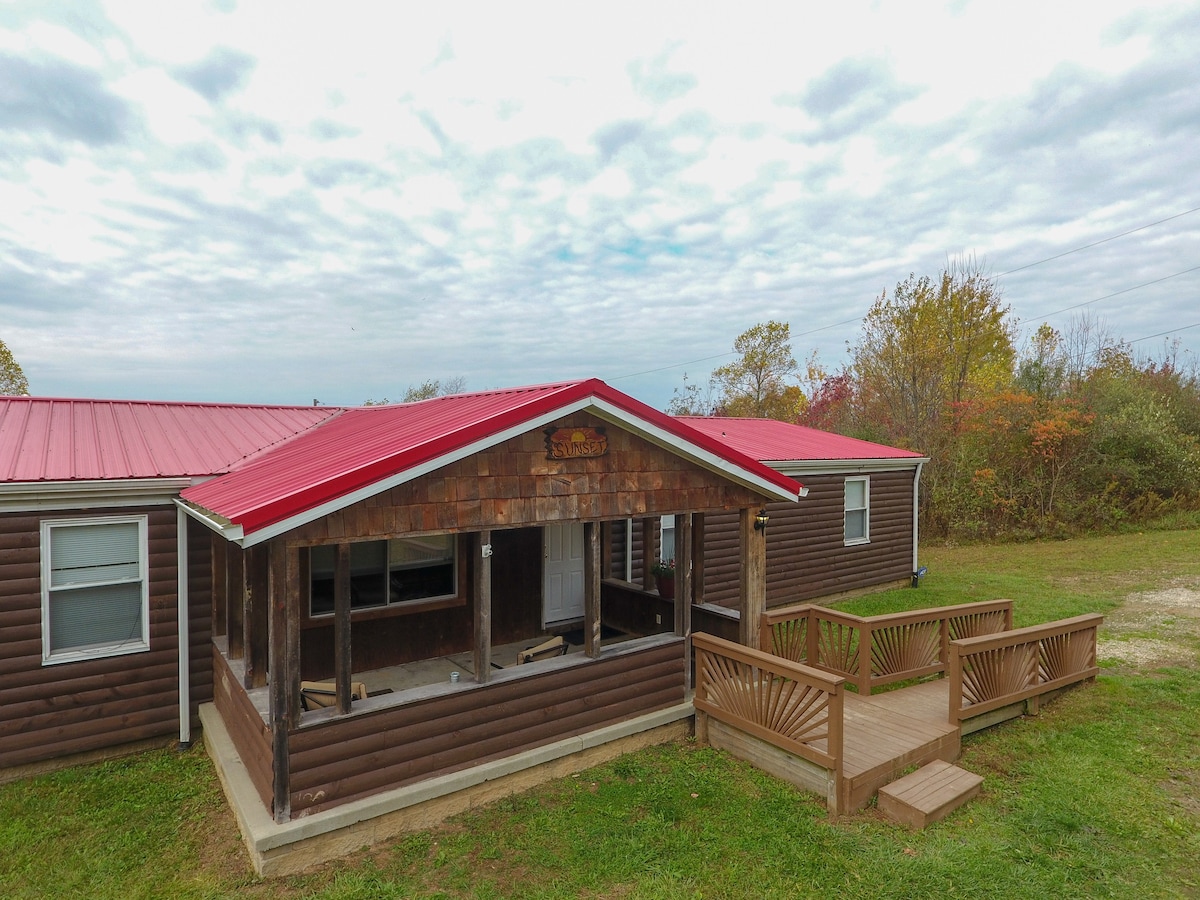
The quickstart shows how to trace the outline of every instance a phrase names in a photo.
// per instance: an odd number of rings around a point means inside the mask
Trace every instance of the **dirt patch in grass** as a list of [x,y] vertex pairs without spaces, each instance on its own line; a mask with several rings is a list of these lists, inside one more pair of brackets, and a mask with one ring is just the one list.
[[1169,666],[1193,666],[1197,664],[1200,645],[1200,591],[1194,583],[1176,584],[1161,590],[1140,592],[1129,595],[1121,606],[1108,614],[1098,649],[1100,659],[1114,662],[1142,671]]

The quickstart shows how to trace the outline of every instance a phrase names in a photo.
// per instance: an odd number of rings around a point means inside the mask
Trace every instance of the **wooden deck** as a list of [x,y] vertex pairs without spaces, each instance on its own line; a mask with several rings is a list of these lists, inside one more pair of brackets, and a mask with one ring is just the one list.
[[[727,750],[788,781],[825,795],[831,813],[840,814],[864,808],[879,789],[911,769],[938,761],[953,763],[960,754],[962,734],[1026,713],[1036,713],[1039,702],[1074,684],[1096,678],[1096,631],[1103,618],[1093,614],[1015,630],[1007,628],[1012,601],[997,601],[974,608],[950,607],[870,618],[852,617],[807,605],[764,619],[762,651],[700,633],[692,634],[697,676],[695,698],[697,739]],[[945,672],[947,676],[884,692],[870,693],[873,686]],[[860,690],[845,690],[851,679]],[[816,660],[814,667],[798,660]]]
[[954,762],[960,754],[960,729],[948,721],[948,680],[938,679],[932,681],[879,694],[864,696],[848,692],[844,696],[843,741],[843,774],[848,809],[864,808],[879,788],[893,780],[906,769],[936,760]]

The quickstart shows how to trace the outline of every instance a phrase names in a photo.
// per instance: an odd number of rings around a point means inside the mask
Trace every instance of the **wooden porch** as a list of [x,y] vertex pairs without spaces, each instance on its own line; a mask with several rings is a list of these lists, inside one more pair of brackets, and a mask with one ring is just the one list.
[[[745,759],[783,779],[823,795],[833,815],[862,809],[881,788],[913,768],[937,761],[952,763],[959,757],[961,735],[1036,710],[1040,701],[1097,674],[1095,643],[1101,616],[1087,615],[1024,629],[1011,629],[1011,600],[868,618],[854,617],[810,605],[772,612],[763,616],[763,643],[775,653],[749,648],[703,634],[693,635],[697,673],[695,698],[697,738]],[[916,683],[872,695],[871,685],[909,680]],[[916,680],[929,675],[946,675],[931,681]]]

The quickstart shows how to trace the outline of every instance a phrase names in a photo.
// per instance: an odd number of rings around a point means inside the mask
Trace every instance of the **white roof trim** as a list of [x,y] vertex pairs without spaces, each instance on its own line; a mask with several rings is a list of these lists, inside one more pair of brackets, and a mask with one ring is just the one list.
[[837,460],[808,460],[764,461],[764,464],[784,474],[794,477],[821,475],[829,475],[892,472],[890,471],[911,471],[931,460],[925,457],[905,458],[853,459]]
[[256,545],[383,492],[576,412],[591,409],[606,421],[620,425],[660,446],[670,449],[738,483],[775,498],[797,500],[797,495],[765,479],[760,478],[716,455],[678,437],[612,404],[590,395],[558,407],[387,478],[370,484],[247,535],[226,525],[222,526],[218,517],[209,518],[206,512],[185,506],[189,514],[246,548]]
[[175,498],[174,502],[176,506],[188,515],[224,537],[229,541],[240,542],[243,536],[243,526],[233,524],[228,520],[210,513],[180,498]]
[[44,510],[87,509],[170,504],[181,491],[196,482],[190,478],[145,478],[141,479],[104,479],[69,481],[11,482],[0,484],[0,512],[24,512]]

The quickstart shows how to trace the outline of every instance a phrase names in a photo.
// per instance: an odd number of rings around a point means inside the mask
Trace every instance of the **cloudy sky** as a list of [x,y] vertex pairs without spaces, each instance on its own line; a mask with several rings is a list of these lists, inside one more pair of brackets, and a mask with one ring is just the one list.
[[728,360],[735,335],[768,318],[790,322],[797,359],[814,351],[837,367],[874,298],[910,273],[935,275],[951,258],[972,255],[994,275],[1026,333],[1044,320],[1062,330],[1082,310],[1147,354],[1176,337],[1193,360],[1200,343],[1200,5],[1143,2],[639,3],[102,3],[0,2],[0,332],[39,395],[345,404],[398,396],[424,379],[464,377],[469,390],[595,376],[660,407],[687,374],[695,381]]

